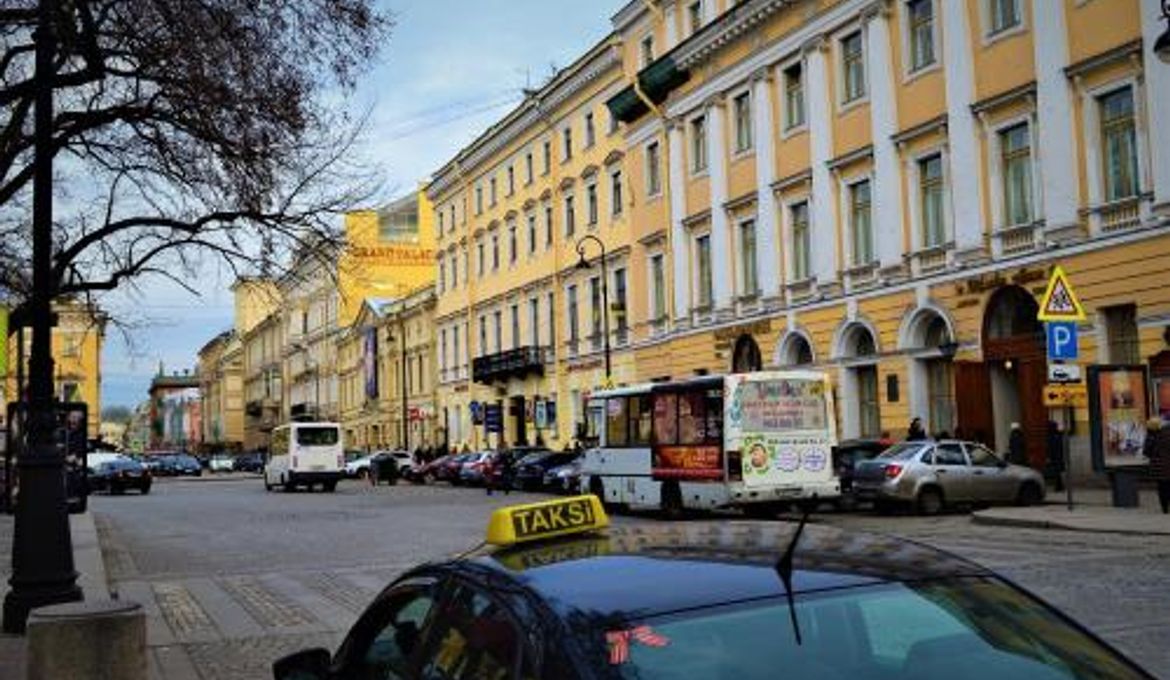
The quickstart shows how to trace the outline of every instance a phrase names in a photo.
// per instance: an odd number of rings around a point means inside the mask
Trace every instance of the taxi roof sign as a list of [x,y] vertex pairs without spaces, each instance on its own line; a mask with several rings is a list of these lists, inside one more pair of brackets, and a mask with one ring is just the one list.
[[598,496],[590,494],[568,498],[505,507],[495,510],[489,520],[485,540],[488,544],[503,546],[598,530],[609,526],[609,520]]
[[1046,322],[1065,321],[1086,321],[1086,315],[1083,307],[1062,267],[1055,265],[1044,295],[1040,302],[1037,320]]

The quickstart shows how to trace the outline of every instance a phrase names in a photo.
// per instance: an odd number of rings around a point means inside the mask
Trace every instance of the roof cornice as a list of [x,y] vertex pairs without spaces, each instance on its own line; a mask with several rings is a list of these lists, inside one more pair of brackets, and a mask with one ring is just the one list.
[[693,36],[676,47],[670,54],[680,69],[689,69],[695,67],[723,47],[763,21],[768,17],[794,1],[792,0],[748,0],[729,9]]

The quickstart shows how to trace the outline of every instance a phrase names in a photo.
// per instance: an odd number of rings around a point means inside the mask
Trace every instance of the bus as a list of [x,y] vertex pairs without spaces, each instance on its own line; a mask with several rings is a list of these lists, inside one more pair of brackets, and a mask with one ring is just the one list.
[[831,463],[831,451],[837,442],[835,412],[828,375],[813,371],[766,371],[722,376],[706,376],[679,382],[647,384],[595,392],[588,403],[590,423],[598,428],[599,446],[586,451],[582,471],[582,486],[610,505],[659,510],[675,517],[685,509],[739,508],[750,514],[771,515],[792,502],[809,499],[832,500],[840,498],[840,485]]
[[340,425],[335,422],[293,422],[275,428],[272,433],[269,454],[264,470],[266,490],[271,491],[279,487],[291,492],[301,485],[311,491],[316,484],[328,492],[334,491],[338,482],[344,475],[344,454]]

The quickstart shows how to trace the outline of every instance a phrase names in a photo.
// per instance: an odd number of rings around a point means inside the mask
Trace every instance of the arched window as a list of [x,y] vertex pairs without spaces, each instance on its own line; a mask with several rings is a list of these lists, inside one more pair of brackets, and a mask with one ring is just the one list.
[[779,359],[779,363],[784,366],[806,366],[814,363],[814,357],[811,345],[803,334],[796,332],[791,332],[782,343]]
[[732,373],[744,373],[762,370],[763,366],[761,354],[758,345],[750,335],[743,334],[736,341],[733,354]]

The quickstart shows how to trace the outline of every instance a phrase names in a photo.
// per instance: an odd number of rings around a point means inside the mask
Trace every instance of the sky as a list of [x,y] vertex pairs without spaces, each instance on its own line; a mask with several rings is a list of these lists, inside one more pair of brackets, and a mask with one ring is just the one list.
[[[400,196],[407,193],[520,101],[522,87],[541,85],[555,67],[567,66],[611,30],[610,17],[625,3],[621,0],[385,0],[384,5],[395,14],[396,25],[374,68],[359,83],[354,108],[373,111],[363,148],[383,172],[390,195]],[[194,370],[198,351],[209,339],[232,326],[232,274],[208,257],[194,286],[199,297],[166,280],[147,280],[136,290],[119,291],[102,302],[107,312],[127,323],[109,328],[103,355],[102,406],[133,406],[146,399],[149,382],[161,363],[167,372]]]

